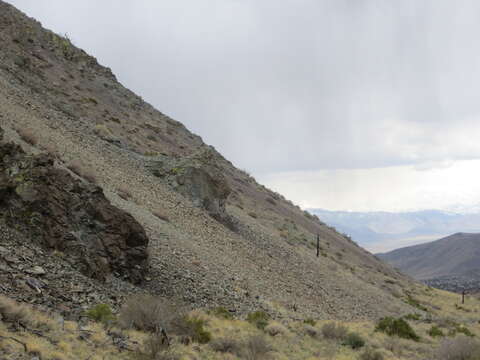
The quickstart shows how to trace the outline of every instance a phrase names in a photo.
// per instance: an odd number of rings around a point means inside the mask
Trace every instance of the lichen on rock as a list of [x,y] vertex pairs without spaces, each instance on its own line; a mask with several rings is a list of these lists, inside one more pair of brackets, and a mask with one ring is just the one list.
[[147,168],[155,175],[163,179],[167,184],[180,193],[191,200],[195,206],[205,209],[212,217],[229,226],[230,228],[234,226],[232,218],[226,212],[226,205],[227,199],[231,192],[231,189],[225,177],[222,173],[222,169],[217,163],[217,156],[219,156],[214,149],[208,146],[203,146],[197,151],[189,156],[178,159],[169,158],[165,156],[159,156],[148,161]]

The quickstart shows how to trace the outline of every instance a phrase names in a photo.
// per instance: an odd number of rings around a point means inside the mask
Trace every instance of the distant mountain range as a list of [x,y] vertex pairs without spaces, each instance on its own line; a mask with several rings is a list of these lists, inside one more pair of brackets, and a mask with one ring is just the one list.
[[373,252],[383,252],[402,247],[438,239],[457,232],[480,232],[480,213],[458,213],[435,210],[429,210],[410,212],[361,212],[331,211],[320,209],[309,209],[310,212],[316,215],[324,222],[349,236],[362,246]]
[[476,290],[480,289],[480,234],[458,233],[439,240],[419,245],[402,248],[387,253],[377,254],[378,257],[407,274],[419,280],[421,280],[433,286],[442,288],[453,291],[458,291],[464,289],[472,289]]

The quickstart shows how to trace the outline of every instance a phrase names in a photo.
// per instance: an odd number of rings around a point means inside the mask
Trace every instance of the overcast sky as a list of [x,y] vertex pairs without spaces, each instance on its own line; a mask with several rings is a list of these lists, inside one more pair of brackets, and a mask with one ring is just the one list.
[[407,0],[397,1],[376,0],[87,0],[8,0],[14,5],[58,33],[67,33],[76,45],[85,49],[114,71],[121,82],[163,112],[180,121],[240,167],[248,170],[261,181],[302,206],[341,210],[394,210],[442,208],[480,203],[480,137],[480,1]]

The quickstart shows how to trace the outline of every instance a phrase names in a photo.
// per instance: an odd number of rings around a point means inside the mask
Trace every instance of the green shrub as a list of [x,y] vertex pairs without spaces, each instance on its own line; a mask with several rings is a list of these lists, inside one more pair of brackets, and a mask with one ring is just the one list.
[[222,318],[229,320],[233,320],[234,318],[232,314],[226,308],[222,307],[217,307],[213,309],[209,312],[209,313],[217,317]]
[[444,335],[444,334],[441,329],[437,326],[433,325],[428,331],[427,333],[432,337],[443,337]]
[[303,321],[304,323],[309,325],[314,326],[316,325],[316,321],[310,318],[308,318]]
[[195,317],[184,316],[174,321],[174,332],[175,334],[186,338],[190,341],[195,342],[202,344],[208,343],[212,337],[209,331],[205,330],[206,321],[202,319]]
[[405,315],[403,318],[407,320],[413,320],[417,321],[421,319],[421,315],[416,313],[412,313]]
[[406,303],[423,311],[428,312],[428,310],[425,306],[421,305],[419,301],[411,296],[412,295],[407,295],[407,299],[405,301]]
[[353,332],[352,332],[347,335],[342,344],[342,345],[351,347],[353,350],[358,349],[364,346],[365,342],[363,338],[357,333]]
[[458,310],[460,310],[466,312],[471,312],[471,310],[461,306],[457,304],[455,304],[455,308]]
[[463,334],[469,337],[474,337],[475,335],[466,327],[462,325],[458,324],[453,324],[454,328],[450,329],[449,333],[447,334],[450,336],[454,336],[458,333]]
[[267,313],[263,311],[256,311],[249,314],[248,313],[247,320],[248,322],[254,325],[259,329],[263,330],[268,324],[269,319],[270,321],[270,315]]
[[408,323],[408,322],[401,318],[385,317],[380,320],[377,324],[375,330],[383,332],[390,336],[396,336],[407,339],[415,341],[419,341],[419,337]]
[[85,315],[92,320],[106,324],[110,322],[115,320],[115,317],[109,305],[107,304],[98,304],[86,312]]

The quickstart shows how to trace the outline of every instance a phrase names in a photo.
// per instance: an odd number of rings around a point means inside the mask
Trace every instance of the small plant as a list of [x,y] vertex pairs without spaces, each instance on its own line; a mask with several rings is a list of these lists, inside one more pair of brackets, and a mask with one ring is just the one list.
[[440,328],[438,326],[432,325],[430,329],[429,329],[427,333],[432,337],[443,337],[444,335],[444,334]]
[[228,353],[235,354],[240,352],[241,347],[239,343],[236,339],[228,337],[224,337],[226,338],[218,338],[211,341],[209,345],[214,351],[224,353]]
[[92,320],[106,324],[115,320],[115,316],[112,311],[109,305],[107,304],[98,304],[91,308],[90,310],[86,311],[85,315]]
[[148,295],[134,295],[129,298],[120,310],[119,317],[119,322],[122,327],[127,328],[132,328],[143,331],[156,332],[159,328],[163,328],[167,332],[171,329],[172,323],[179,313],[179,312],[171,303],[164,299]]
[[315,338],[317,337],[319,333],[317,329],[313,326],[305,323],[304,328],[305,333],[311,337]]
[[475,335],[466,327],[462,325],[458,324],[454,324],[454,328],[449,331],[448,335],[450,336],[454,336],[458,333],[462,334],[469,337],[474,337]]
[[222,318],[229,320],[233,320],[234,317],[233,316],[226,308],[222,307],[216,307],[210,311],[211,314],[217,317]]
[[11,323],[28,323],[28,320],[31,316],[29,309],[26,306],[18,304],[12,300],[7,298],[3,296],[0,296],[0,321]]
[[264,336],[252,336],[244,343],[244,349],[242,352],[242,359],[251,360],[257,360],[264,359],[270,350],[271,352],[271,347],[266,340]]
[[405,315],[403,318],[407,320],[411,320],[418,321],[421,319],[421,315],[416,313],[412,313]]
[[190,341],[202,344],[208,343],[212,339],[210,332],[205,329],[206,322],[202,319],[197,317],[184,316],[174,321],[174,333],[187,339]]
[[265,327],[265,332],[271,336],[283,335],[287,333],[288,331],[283,325],[277,322],[272,322]]
[[457,304],[455,304],[455,308],[458,310],[460,310],[466,312],[471,312],[471,310],[461,306]]
[[150,157],[154,157],[159,155],[159,153],[154,151],[146,151],[144,154],[144,156]]
[[20,136],[22,139],[22,140],[31,145],[34,146],[38,143],[38,139],[33,129],[29,128],[19,128],[18,127],[17,132]]
[[384,360],[384,357],[382,353],[378,351],[373,349],[374,348],[367,347],[362,353],[359,358],[361,360]]
[[254,325],[259,329],[263,330],[268,324],[269,319],[270,321],[270,315],[267,313],[263,311],[257,311],[250,313],[247,317],[247,321]]
[[415,341],[419,341],[419,337],[408,323],[408,322],[401,318],[385,317],[380,320],[377,324],[375,330],[383,332],[390,336],[396,336],[407,339]]
[[306,318],[308,319],[304,319],[303,322],[304,323],[309,325],[314,326],[316,325],[316,321],[311,318]]
[[352,332],[347,335],[342,344],[342,345],[351,347],[351,348],[355,350],[360,348],[364,346],[365,342],[363,338],[357,333],[353,332]]
[[421,305],[419,301],[411,296],[412,295],[407,295],[407,297],[405,301],[406,303],[423,311],[428,312],[428,310],[425,306]]
[[180,168],[176,167],[175,167],[171,169],[170,172],[172,175],[176,175],[180,174],[182,170]]
[[147,359],[158,360],[176,360],[177,358],[172,352],[165,338],[160,334],[153,334],[144,342],[144,350],[139,358],[147,360]]
[[98,180],[97,179],[93,171],[82,162],[77,160],[74,160],[67,165],[68,169],[74,173],[78,176],[84,179],[89,182],[96,184]]
[[348,333],[348,329],[344,326],[340,324],[337,324],[333,322],[328,323],[323,325],[321,330],[323,335],[326,339],[337,340],[344,340],[346,337]]

